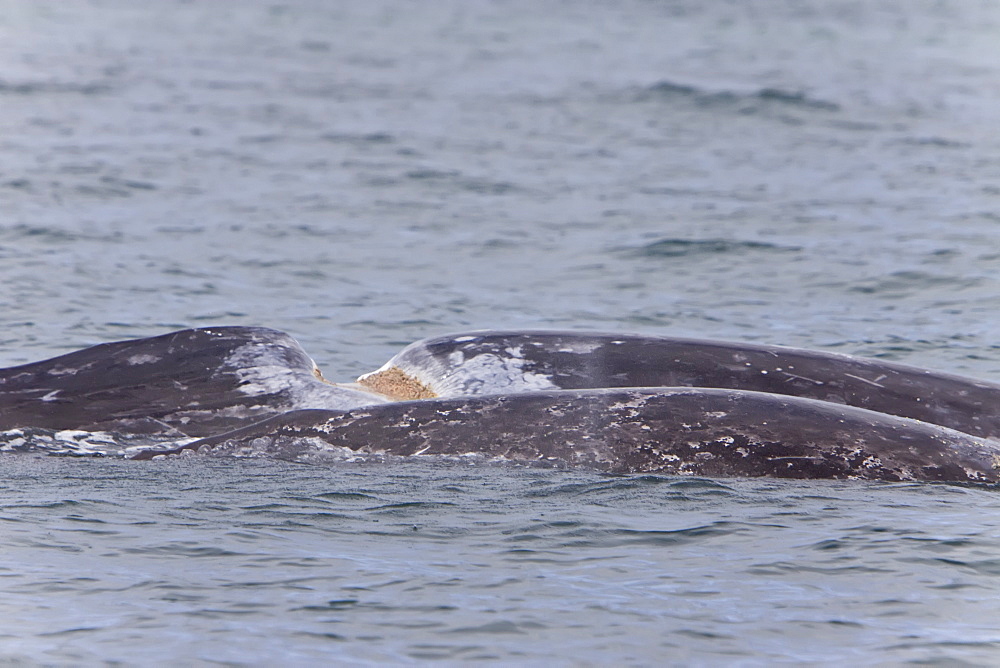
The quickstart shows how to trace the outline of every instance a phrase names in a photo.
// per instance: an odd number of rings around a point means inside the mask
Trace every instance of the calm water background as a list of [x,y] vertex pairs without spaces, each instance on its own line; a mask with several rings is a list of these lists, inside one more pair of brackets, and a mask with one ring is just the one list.
[[[409,340],[453,330],[504,327],[604,329],[779,343],[874,356],[986,378],[1000,379],[1000,2],[434,2],[0,2],[0,365],[16,364],[107,341],[202,325],[265,324],[295,335],[332,379],[347,379],[378,366]],[[132,462],[6,456],[0,462],[0,660],[33,663],[409,663],[434,659],[555,664],[962,663],[1000,663],[1000,498],[995,491],[940,485],[685,480],[426,462],[355,463],[328,469],[255,461]]]

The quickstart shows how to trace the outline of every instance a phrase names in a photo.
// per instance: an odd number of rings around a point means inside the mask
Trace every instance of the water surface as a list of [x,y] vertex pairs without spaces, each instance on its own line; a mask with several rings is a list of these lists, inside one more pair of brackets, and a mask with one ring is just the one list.
[[[996,120],[1000,105],[1000,2],[653,3],[404,2],[7,2],[0,15],[0,365],[16,365],[96,343],[202,325],[264,325],[288,331],[314,356],[328,378],[345,380],[377,367],[412,339],[470,328],[597,329],[778,343],[879,357],[985,378],[999,379],[1000,151]],[[0,657],[32,663],[409,663],[434,659],[537,664],[996,663],[1000,655],[996,492],[952,486],[685,480],[442,462],[363,462],[321,469],[257,460],[137,462],[3,456]]]

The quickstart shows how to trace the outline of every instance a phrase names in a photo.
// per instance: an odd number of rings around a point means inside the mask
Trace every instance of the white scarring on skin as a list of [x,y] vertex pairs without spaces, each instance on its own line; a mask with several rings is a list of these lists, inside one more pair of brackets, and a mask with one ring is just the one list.
[[[340,387],[326,383],[313,376],[307,376],[302,371],[289,369],[283,357],[268,346],[249,344],[238,348],[225,359],[224,366],[231,369],[241,382],[238,390],[250,396],[284,395],[288,398],[290,407],[297,409],[314,408],[340,410],[387,402],[385,397],[359,389]],[[312,362],[313,370],[317,367]]]
[[457,391],[460,394],[491,394],[513,392],[524,392],[559,389],[548,375],[524,371],[525,362],[520,349],[509,348],[505,351],[511,356],[506,358],[490,353],[484,353],[468,359],[460,360],[449,360],[458,364],[446,372],[443,377],[434,381],[431,386],[439,396],[447,396]]
[[564,353],[571,353],[581,355],[590,354],[604,345],[604,341],[597,341],[571,340],[560,343],[557,352]]
[[468,395],[481,395],[538,391],[559,389],[550,376],[526,371],[523,353],[520,347],[509,347],[503,352],[510,357],[505,357],[492,353],[483,353],[467,358],[461,350],[451,351],[445,363],[419,350],[408,350],[394,357],[376,371],[360,376],[358,381],[363,383],[366,378],[380,374],[395,368],[428,388],[437,396],[441,398]]
[[161,358],[157,356],[149,354],[138,354],[130,356],[126,361],[131,366],[147,364],[151,364],[159,361]]

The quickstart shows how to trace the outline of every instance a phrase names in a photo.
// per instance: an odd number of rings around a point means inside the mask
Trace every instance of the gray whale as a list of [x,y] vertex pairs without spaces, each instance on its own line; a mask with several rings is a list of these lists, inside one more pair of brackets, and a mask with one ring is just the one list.
[[413,455],[479,455],[507,460],[576,466],[616,473],[657,473],[708,476],[769,476],[793,478],[996,482],[1000,451],[975,437],[935,425],[821,401],[748,391],[701,388],[631,388],[537,392],[401,402],[340,411],[299,410],[168,451],[142,451],[136,459],[183,453],[269,455],[293,461],[318,461],[333,448],[368,454]]
[[281,332],[265,328],[221,327],[183,330],[155,337],[101,344],[44,361],[0,370],[0,429],[23,427],[101,431],[165,438],[212,435],[300,408],[346,408],[389,401],[375,393],[325,383],[314,363],[293,338]]
[[[360,380],[391,394],[392,387],[381,387],[379,375],[412,377],[426,385],[433,396],[451,396],[552,389],[575,389],[625,387],[703,387],[747,390],[816,399],[924,421],[983,437],[1000,437],[1000,384],[977,380],[879,360],[779,346],[704,340],[591,332],[489,331],[436,337],[414,343],[400,352],[378,371]],[[399,398],[420,398],[403,393]]]
[[[187,330],[152,338],[104,344],[41,362],[0,370],[0,429],[35,428],[101,430],[149,437],[150,447],[128,452],[136,460],[189,453],[266,456],[297,461],[315,461],[350,453],[402,456],[478,456],[514,461],[589,468],[616,473],[654,472],[684,475],[938,481],[1000,483],[1000,448],[992,439],[1000,434],[1000,385],[880,361],[776,346],[588,332],[472,332],[428,339],[408,346],[380,369],[347,384],[329,384],[291,336],[264,328],[221,327]],[[162,441],[189,439],[171,448]]]

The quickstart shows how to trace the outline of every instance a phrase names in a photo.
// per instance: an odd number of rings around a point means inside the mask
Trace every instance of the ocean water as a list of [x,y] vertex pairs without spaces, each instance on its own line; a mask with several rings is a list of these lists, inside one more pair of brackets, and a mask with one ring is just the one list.
[[688,480],[656,476],[609,477],[592,473],[418,462],[348,465],[332,470],[256,460],[176,460],[156,466],[120,461],[26,459],[5,462],[3,523],[5,568],[0,573],[5,621],[0,640],[6,660],[54,664],[187,665],[406,664],[436,660],[538,665],[841,664],[845,662],[992,665],[996,658],[1000,539],[995,530],[1000,501],[995,491],[943,485],[870,485],[842,482]]
[[[879,357],[983,378],[1000,379],[1000,133],[1000,1],[527,3],[523,2],[79,2],[4,0],[0,10],[0,366],[37,360],[100,342],[218,324],[265,325],[292,333],[334,381],[375,369],[409,341],[446,332],[485,328],[595,329],[777,343]],[[0,660],[28,664],[282,664],[471,662],[573,665],[758,665],[774,663],[995,665],[1000,659],[1000,505],[996,491],[955,486],[630,477],[447,461],[367,461],[319,468],[256,460],[127,461],[6,456],[0,459]]]

